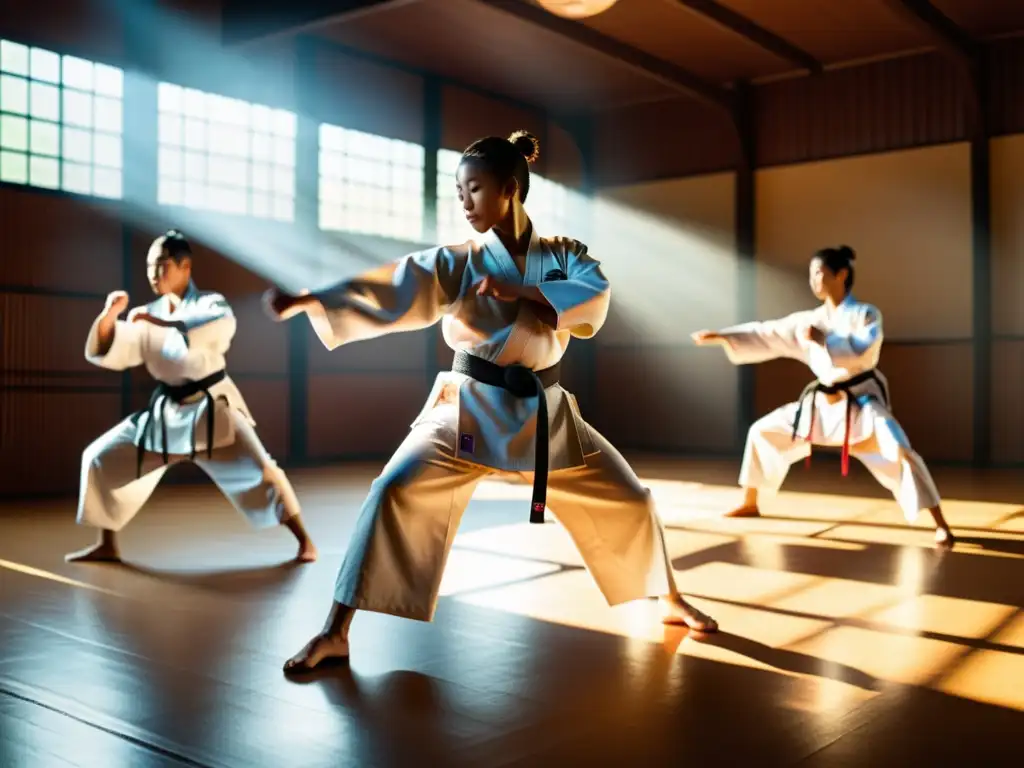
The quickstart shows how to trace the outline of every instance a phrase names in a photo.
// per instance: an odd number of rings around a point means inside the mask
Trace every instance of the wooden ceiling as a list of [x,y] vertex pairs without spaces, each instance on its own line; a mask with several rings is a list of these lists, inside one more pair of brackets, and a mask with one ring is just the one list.
[[887,0],[621,0],[608,11],[581,22],[562,20],[540,9],[532,0],[349,0],[350,11],[340,11],[305,26],[308,32],[319,37],[557,112],[595,111],[674,97],[684,91],[709,101],[736,80],[761,81],[799,75],[869,60],[910,54],[937,47],[941,37],[910,9],[936,9],[957,33],[976,41],[1024,33],[1024,0]]

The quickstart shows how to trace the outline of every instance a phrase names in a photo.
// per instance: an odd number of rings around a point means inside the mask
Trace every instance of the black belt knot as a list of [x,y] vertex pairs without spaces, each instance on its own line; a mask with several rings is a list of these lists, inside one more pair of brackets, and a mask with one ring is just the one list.
[[544,391],[558,383],[560,372],[560,363],[540,371],[534,371],[522,365],[502,366],[460,350],[455,356],[451,371],[462,374],[482,383],[498,387],[521,399],[537,397],[538,403],[533,487],[530,519],[530,523],[543,523],[546,504],[547,479],[549,466],[549,428],[547,403]]
[[[841,458],[841,475],[846,476],[849,470],[849,437],[852,414],[852,401],[851,390],[862,383],[873,380],[877,383],[883,394],[887,408],[889,404],[889,395],[887,389],[877,375],[875,369],[870,369],[841,382],[830,385],[826,385],[817,380],[812,381],[803,390],[797,402],[797,410],[793,425],[792,440],[797,440],[802,413],[806,402],[810,397],[811,416],[808,431],[805,439],[809,444],[812,440],[815,417],[814,399],[819,392],[828,395],[834,395],[842,392],[846,394],[845,426]],[[810,465],[811,455],[807,454],[806,464]]]
[[[194,395],[204,393],[207,405],[207,457],[212,459],[215,421],[215,401],[208,389],[226,378],[226,371],[222,369],[199,380],[186,382],[180,385],[170,385],[160,381],[152,394],[146,408],[132,415],[133,423],[137,424],[139,420],[145,413],[149,416],[138,441],[137,454],[137,477],[141,477],[147,438],[151,435],[156,416],[159,411],[161,426],[161,452],[163,463],[167,465],[169,458],[166,419],[166,406],[169,400],[180,404]],[[195,426],[193,422],[190,459],[194,459],[196,455],[196,444]]]

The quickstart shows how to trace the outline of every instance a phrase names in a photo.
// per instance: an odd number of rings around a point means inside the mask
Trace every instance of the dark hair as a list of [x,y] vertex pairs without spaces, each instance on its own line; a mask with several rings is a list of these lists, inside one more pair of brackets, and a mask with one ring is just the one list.
[[525,203],[530,188],[530,177],[529,164],[535,162],[539,155],[539,141],[535,136],[525,131],[520,130],[513,133],[506,139],[493,136],[476,140],[463,152],[462,161],[472,160],[481,164],[503,184],[514,178],[518,185],[520,202]]
[[192,250],[189,242],[179,230],[171,229],[158,239],[166,256],[179,264],[183,259],[192,257]]
[[847,269],[847,276],[843,285],[848,293],[854,284],[854,271],[853,262],[856,258],[856,253],[852,248],[846,245],[821,249],[814,254],[812,261],[816,259],[821,260],[822,264],[833,274],[837,274],[842,269]]

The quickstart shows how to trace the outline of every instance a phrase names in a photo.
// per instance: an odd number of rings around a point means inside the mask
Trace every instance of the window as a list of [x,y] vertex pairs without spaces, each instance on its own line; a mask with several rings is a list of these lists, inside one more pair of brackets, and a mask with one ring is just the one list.
[[0,181],[115,199],[122,198],[123,71],[117,68],[0,39]]
[[462,154],[454,150],[440,149],[437,156],[437,184],[436,188],[437,204],[437,243],[446,245],[462,243],[474,237],[476,233],[465,219],[465,214],[456,190],[456,175]]
[[423,193],[424,149],[419,145],[322,123],[319,130],[319,227],[325,230],[337,230],[376,235],[415,242],[423,240]]
[[293,222],[295,211],[295,151],[297,120],[294,113],[161,82],[158,87],[158,201],[163,204]]

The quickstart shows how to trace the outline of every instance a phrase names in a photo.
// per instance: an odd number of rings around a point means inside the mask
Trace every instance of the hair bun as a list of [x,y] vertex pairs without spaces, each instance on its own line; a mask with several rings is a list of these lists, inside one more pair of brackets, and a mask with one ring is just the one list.
[[856,253],[849,245],[840,245],[836,250],[838,254],[844,259],[851,262],[856,259]]
[[523,130],[513,132],[507,140],[521,153],[528,163],[533,163],[539,158],[539,141],[535,135]]

